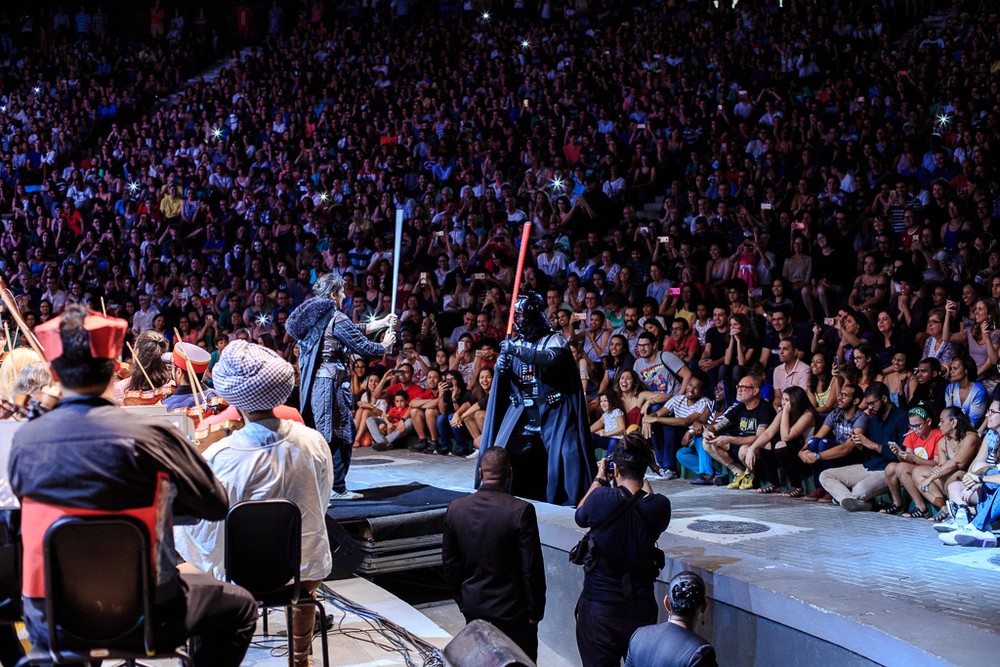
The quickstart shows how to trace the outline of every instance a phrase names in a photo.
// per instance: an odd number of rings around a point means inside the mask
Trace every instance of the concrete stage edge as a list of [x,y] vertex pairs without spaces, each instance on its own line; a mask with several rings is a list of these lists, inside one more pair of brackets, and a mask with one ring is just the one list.
[[[715,645],[721,665],[819,664],[845,666],[866,665],[984,665],[1000,653],[1000,636],[978,632],[956,620],[929,615],[925,609],[869,592],[866,588],[834,582],[820,583],[815,576],[776,562],[752,557],[726,547],[667,533],[659,542],[666,555],[666,565],[657,583],[657,599],[663,600],[668,579],[685,569],[695,571],[705,579],[711,601],[708,615],[697,631]],[[568,552],[584,532],[575,527],[572,509],[536,503],[549,592],[545,619],[540,625],[540,639],[573,663],[579,664],[574,629],[574,607],[582,587],[582,569],[568,562]],[[666,615],[661,606],[661,622]]]
[[[708,616],[698,632],[713,642],[723,665],[821,664],[826,665],[982,665],[995,663],[1000,651],[1000,630],[993,620],[1000,617],[1000,587],[994,585],[1000,566],[985,562],[1000,555],[1000,551],[942,546],[927,522],[869,513],[848,513],[836,507],[709,487],[693,487],[683,480],[652,482],[655,491],[668,495],[672,504],[671,526],[658,543],[668,557],[656,594],[662,600],[666,581],[685,568],[704,576],[712,602]],[[574,608],[584,581],[582,568],[570,564],[566,555],[584,532],[575,526],[572,509],[536,503],[546,568],[548,592],[546,615],[539,627],[541,640],[570,663],[580,664],[575,641]],[[452,457],[431,456],[399,450],[382,453],[356,449],[348,480],[350,488],[378,487],[415,482],[470,492],[474,462]],[[694,520],[732,520],[769,525],[770,531],[756,536],[712,535],[689,528]]]

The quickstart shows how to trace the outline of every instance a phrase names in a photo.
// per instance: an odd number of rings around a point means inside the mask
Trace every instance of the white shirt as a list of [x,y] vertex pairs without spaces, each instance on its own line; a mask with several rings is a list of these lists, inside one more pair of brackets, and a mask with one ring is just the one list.
[[156,305],[151,304],[149,308],[137,310],[133,316],[133,332],[139,334],[145,331],[152,329],[152,324],[154,319],[160,312]]
[[53,313],[60,313],[65,307],[68,300],[68,295],[66,291],[57,288],[57,289],[54,293],[48,290],[42,294],[40,300],[47,300],[51,303]]
[[567,265],[567,259],[565,255],[558,251],[554,251],[550,259],[544,252],[537,255],[536,260],[537,268],[551,278],[557,277],[560,272],[565,272]]
[[[302,516],[301,578],[306,581],[320,581],[331,571],[333,563],[325,521],[325,515],[333,482],[333,462],[330,450],[324,438],[316,431],[294,421],[272,419],[248,424],[238,431],[210,446],[204,453],[204,458],[227,491],[230,505],[247,500],[289,499],[298,506]],[[175,548],[188,563],[224,581],[224,522],[201,521],[195,525],[174,527]]]

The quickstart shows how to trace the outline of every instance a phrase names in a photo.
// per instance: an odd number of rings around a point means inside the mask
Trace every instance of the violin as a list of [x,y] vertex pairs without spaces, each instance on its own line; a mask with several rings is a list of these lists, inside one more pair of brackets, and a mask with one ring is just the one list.
[[19,395],[12,401],[0,399],[0,419],[11,419],[17,421],[30,421],[52,410],[61,399],[61,388],[57,385],[52,385],[40,390],[31,396],[24,394]]
[[[4,420],[23,421],[27,420],[28,411],[26,395],[21,394],[15,401],[10,401],[6,399],[0,398],[0,420]],[[24,399],[23,403],[17,402],[17,399]]]
[[132,365],[128,362],[120,361],[116,361],[114,373],[116,380],[122,380],[131,377],[132,373]]
[[165,398],[170,396],[174,393],[176,386],[169,384],[150,390],[133,390],[127,391],[122,399],[122,404],[126,406],[145,406],[156,405],[162,402]]
[[203,429],[199,429],[195,431],[196,447],[200,452],[204,452],[209,446],[230,435],[235,431],[240,429],[246,424],[241,420],[227,420],[214,424],[206,425]]
[[170,412],[184,414],[191,419],[195,423],[196,429],[199,428],[203,419],[219,414],[229,407],[228,403],[220,397],[216,396],[208,399],[199,405],[186,408],[178,408]]
[[52,410],[58,404],[62,397],[61,387],[58,385],[50,385],[35,393],[28,401],[28,407],[29,411],[28,418],[30,420],[40,416]]

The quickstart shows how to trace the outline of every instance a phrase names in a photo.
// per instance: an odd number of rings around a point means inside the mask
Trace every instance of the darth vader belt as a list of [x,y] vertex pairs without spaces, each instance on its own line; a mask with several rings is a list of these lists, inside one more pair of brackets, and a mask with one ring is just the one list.
[[[510,399],[511,405],[515,407],[534,407],[539,404],[539,400],[533,397],[524,398],[511,394]],[[546,405],[551,406],[558,404],[564,399],[564,395],[559,392],[556,392],[545,396],[543,400]]]

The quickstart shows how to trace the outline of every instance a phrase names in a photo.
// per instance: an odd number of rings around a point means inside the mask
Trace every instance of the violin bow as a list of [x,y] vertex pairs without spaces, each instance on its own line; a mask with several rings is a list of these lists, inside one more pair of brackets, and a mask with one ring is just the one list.
[[204,410],[206,402],[204,395],[204,391],[201,386],[200,381],[197,375],[194,371],[189,357],[183,347],[178,345],[178,343],[184,341],[178,329],[174,328],[175,341],[175,349],[186,362],[186,368],[189,380],[191,384],[196,403],[195,407]]
[[23,320],[15,299],[2,278],[0,278],[0,298],[15,322],[18,328],[25,337],[29,344],[42,360],[46,359],[42,346],[31,330]]
[[133,363],[140,369],[151,390],[155,390],[156,388],[153,384],[146,370],[140,360],[131,342],[125,341],[131,354]]

